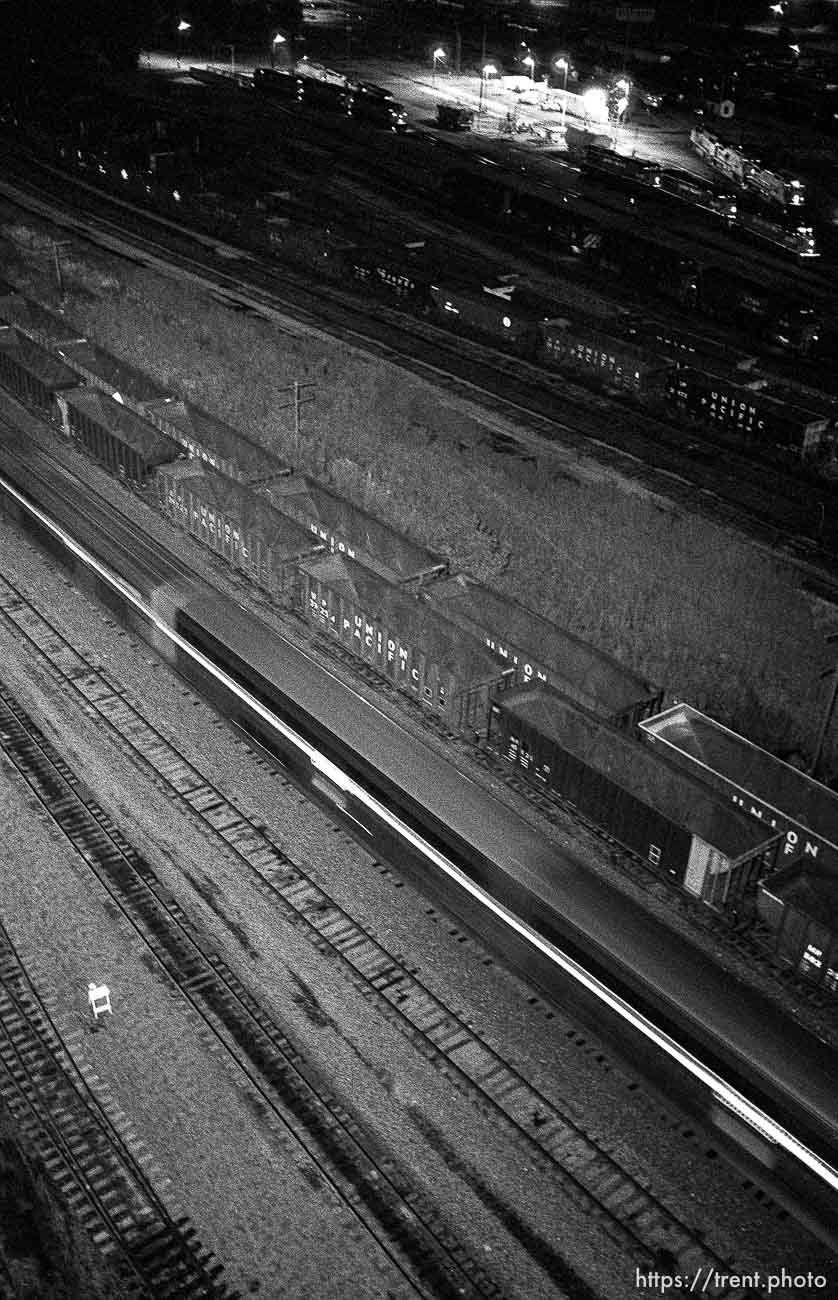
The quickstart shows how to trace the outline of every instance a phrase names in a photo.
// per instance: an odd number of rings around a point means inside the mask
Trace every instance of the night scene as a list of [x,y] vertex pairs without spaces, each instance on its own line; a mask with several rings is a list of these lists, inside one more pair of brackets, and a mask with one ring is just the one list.
[[0,1300],[670,1300],[838,1300],[838,0],[80,0],[0,1]]

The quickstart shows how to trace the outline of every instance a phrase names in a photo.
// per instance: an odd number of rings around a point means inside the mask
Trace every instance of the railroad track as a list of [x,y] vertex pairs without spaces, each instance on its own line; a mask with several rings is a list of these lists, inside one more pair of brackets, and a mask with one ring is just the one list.
[[[404,957],[392,954],[303,871],[274,842],[263,825],[253,822],[179,753],[175,745],[126,698],[122,689],[81,655],[6,578],[0,581],[0,618],[29,649],[47,662],[64,688],[70,688],[155,775],[169,794],[187,808],[255,877],[260,888],[296,922],[320,951],[329,955],[400,1031],[416,1050],[519,1141],[526,1160],[549,1172],[573,1200],[596,1218],[612,1239],[644,1265],[668,1263],[672,1271],[693,1275],[736,1272],[731,1260],[718,1257],[654,1192],[639,1181],[572,1116],[544,1096],[419,979]],[[166,941],[159,957],[205,1014],[208,1002],[216,1019],[232,1016],[233,1031],[244,1028],[258,1048],[260,1064],[285,1079],[300,1066],[302,1087],[308,1086],[303,1064],[286,1055],[281,1035],[217,954],[204,954],[176,903],[162,901],[169,896],[96,804],[76,789],[73,817],[86,819],[85,835],[105,836],[95,869],[123,909]],[[540,1266],[558,1278],[567,1267],[548,1241],[535,1240],[524,1225],[507,1224]],[[433,1232],[433,1212],[407,1188],[401,1188],[398,1170],[381,1166],[381,1182],[398,1189],[414,1215],[428,1217],[427,1232]],[[465,1266],[470,1295],[494,1295],[490,1281]],[[40,736],[36,742],[55,779],[62,775],[63,762]],[[356,1142],[351,1119],[346,1116],[344,1141]],[[306,1100],[304,1109],[318,1106],[327,1099]],[[729,1294],[722,1288],[706,1290],[713,1297]]]
[[[154,1300],[235,1300],[222,1278],[222,1269],[199,1244],[187,1218],[173,1219],[87,1086],[28,975],[26,965],[4,926],[0,923],[0,1099],[14,1119],[25,1145],[37,1158],[47,1180],[121,1278],[125,1297],[149,1297]],[[10,726],[16,730],[18,724],[9,718],[4,691],[0,707],[0,740],[5,748]]]
[[272,1112],[290,1132],[358,1220],[372,1234],[419,1296],[501,1300],[502,1291],[469,1255],[426,1196],[391,1158],[379,1151],[341,1101],[308,1066],[297,1048],[271,1019],[219,955],[199,939],[187,916],[94,800],[80,786],[73,772],[0,682],[0,745],[54,821],[85,861],[216,1042],[220,1042]]

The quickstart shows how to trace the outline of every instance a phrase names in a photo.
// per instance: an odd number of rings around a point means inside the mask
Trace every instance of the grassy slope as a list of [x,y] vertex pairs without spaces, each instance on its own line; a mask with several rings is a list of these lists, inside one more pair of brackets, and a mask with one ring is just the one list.
[[124,1285],[108,1268],[56,1198],[39,1168],[19,1146],[14,1123],[0,1106],[0,1300],[106,1300],[117,1300],[126,1296]]
[[[207,297],[112,259],[86,251],[65,256],[66,314],[98,341],[258,439],[297,466],[321,476],[349,497],[425,543],[450,554],[453,563],[534,607],[725,722],[774,750],[810,749],[827,689],[819,675],[830,662],[823,638],[827,614],[799,591],[793,570],[712,523],[681,515],[597,476],[551,472],[548,466],[522,467],[480,446],[481,428],[429,388],[385,363],[360,358],[342,346],[297,339],[210,302]],[[33,224],[5,224],[7,275],[45,303],[56,302],[52,252]],[[315,401],[302,410],[302,436],[296,446],[288,395],[279,391],[295,380],[314,384]]]

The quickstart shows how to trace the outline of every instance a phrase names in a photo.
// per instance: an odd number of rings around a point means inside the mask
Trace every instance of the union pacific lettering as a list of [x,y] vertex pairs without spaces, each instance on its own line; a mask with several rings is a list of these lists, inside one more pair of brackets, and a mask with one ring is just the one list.
[[549,679],[547,673],[538,667],[522,659],[514,649],[506,647],[490,636],[485,636],[485,644],[497,658],[514,666],[522,675],[525,682],[534,680],[547,684]]
[[750,815],[760,819],[773,829],[785,832],[785,843],[782,850],[782,856],[788,856],[792,858],[805,857],[817,859],[822,846],[820,842],[809,837],[811,833],[800,827],[783,819],[778,819],[774,812],[754,803],[751,799],[734,793],[732,797],[734,803]]
[[324,542],[328,545],[331,552],[345,555],[349,558],[356,558],[356,552],[351,545],[341,540],[327,530],[322,528],[316,522],[310,522],[309,525],[310,530],[319,540]]

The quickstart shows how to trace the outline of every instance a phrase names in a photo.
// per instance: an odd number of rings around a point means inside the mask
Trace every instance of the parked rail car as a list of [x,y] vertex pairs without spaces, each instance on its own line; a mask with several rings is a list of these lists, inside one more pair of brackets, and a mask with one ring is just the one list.
[[749,817],[700,780],[684,781],[685,774],[675,763],[650,760],[649,749],[641,741],[612,727],[550,688],[525,686],[492,693],[487,740],[490,749],[524,775],[529,783],[567,798],[580,812],[662,875],[671,877],[681,889],[718,910],[752,907],[759,881],[777,867],[781,833]]
[[[378,255],[374,250],[342,251],[342,263],[353,279],[370,291],[403,304],[453,331],[490,339],[499,346],[544,367],[571,373],[621,396],[633,399],[664,416],[686,412],[692,419],[806,458],[818,457],[833,438],[833,421],[787,393],[759,396],[748,385],[748,368],[754,359],[705,342],[702,354],[698,350],[699,341],[651,322],[629,318],[623,326],[616,320],[611,333],[598,321],[565,311],[562,305],[543,300],[514,284],[483,285],[433,278],[422,251],[413,260],[402,253]],[[729,378],[702,370],[702,362],[717,372],[722,366],[730,372]]]
[[727,192],[684,171],[668,168],[660,168],[652,182],[660,192],[675,199],[714,214],[727,224],[733,224],[737,215],[737,199],[731,192]]
[[792,863],[800,856],[813,868],[819,867],[834,877],[838,869],[838,794],[690,705],[682,703],[668,707],[659,715],[641,720],[639,727],[652,747],[668,756],[686,771],[697,773],[737,806],[783,832],[785,839],[783,862]]
[[527,357],[534,357],[538,352],[540,341],[539,326],[550,317],[545,307],[543,316],[539,317],[536,306],[524,300],[523,292],[512,286],[462,286],[457,283],[440,279],[430,284],[430,303],[431,315],[452,331],[489,337],[506,349]]
[[804,459],[814,458],[832,435],[832,421],[828,415],[776,397],[736,381],[736,376],[726,377],[682,367],[669,373],[666,380],[666,402],[670,409],[683,411],[691,418],[706,424],[713,424],[742,437],[756,440],[764,446],[775,446]]
[[740,368],[744,373],[754,366],[756,359],[754,355],[739,351],[713,338],[651,318],[628,312],[619,314],[614,328],[621,334],[660,353],[673,357],[680,364],[691,364],[697,368],[708,365]]
[[313,110],[349,118],[361,125],[393,131],[401,131],[407,123],[407,115],[404,107],[385,92],[363,83],[356,86],[349,82],[342,83],[266,68],[255,68],[253,75],[253,87],[257,94],[267,100],[273,99],[290,104],[302,105]]
[[814,229],[811,225],[794,222],[790,224],[740,205],[735,218],[734,229],[744,236],[761,243],[768,243],[805,261],[810,261],[820,256]]
[[702,269],[698,261],[638,233],[608,226],[603,231],[595,259],[599,269],[620,280],[638,285],[687,307],[694,307],[701,301],[699,286],[702,276]]
[[671,359],[648,348],[606,333],[597,323],[572,320],[550,320],[541,326],[539,355],[545,364],[570,371],[594,380],[610,391],[638,398],[650,404],[663,400],[667,375],[674,365]]
[[258,95],[267,99],[275,99],[289,104],[302,102],[305,90],[302,77],[290,72],[262,67],[256,67],[253,72],[253,89]]
[[548,197],[525,190],[516,194],[510,208],[509,223],[522,236],[550,253],[570,254],[596,263],[603,235],[603,226],[599,215],[580,208],[577,197],[570,193]]
[[790,299],[788,294],[734,275],[713,265],[702,268],[699,283],[699,303],[704,312],[721,320],[758,330],[760,338],[785,350],[805,355],[810,352],[816,343],[820,327],[819,313],[801,302]]
[[427,265],[426,257],[418,251],[413,257],[405,250],[367,249],[354,247],[337,250],[336,261],[344,274],[365,290],[389,300],[405,304],[420,316],[429,310],[431,284],[433,272]]
[[594,145],[587,145],[582,158],[582,165],[584,169],[608,178],[616,177],[624,181],[633,182],[645,186],[654,186],[661,169],[657,163],[621,154],[609,149]]
[[407,111],[403,105],[392,98],[370,94],[359,93],[355,91],[346,100],[346,109],[348,116],[361,125],[367,125],[375,129],[380,129],[396,132],[402,131],[407,126]]
[[68,393],[82,382],[77,372],[56,357],[52,351],[43,348],[11,326],[0,326],[0,384],[21,401],[54,418],[56,414],[56,400],[59,395]]
[[141,487],[145,485],[152,470],[157,466],[175,461],[184,455],[179,444],[117,401],[95,388],[81,388],[66,393],[63,398],[67,431],[87,449],[92,456],[118,477]]

